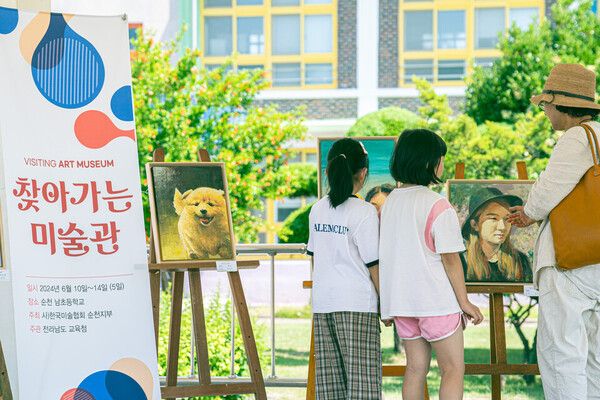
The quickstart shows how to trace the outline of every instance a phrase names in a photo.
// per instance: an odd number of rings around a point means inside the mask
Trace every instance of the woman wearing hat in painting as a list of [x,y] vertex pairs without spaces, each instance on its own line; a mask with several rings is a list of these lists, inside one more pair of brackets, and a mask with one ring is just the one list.
[[524,206],[514,206],[508,221],[518,227],[528,226],[537,221],[541,223],[534,247],[534,284],[539,290],[539,302],[537,348],[539,366],[546,399],[600,399],[600,263],[566,271],[557,267],[553,237],[548,215],[573,189],[594,163],[586,132],[579,124],[584,123],[600,134],[600,124],[594,120],[600,112],[600,105],[595,103],[596,79],[595,73],[578,64],[558,64],[550,72],[541,94],[532,98],[531,102],[543,109],[554,130],[565,131],[558,141],[546,167],[535,183]]
[[499,189],[491,187],[484,187],[476,192],[471,196],[469,204],[469,214],[462,226],[462,235],[466,242],[467,251],[461,255],[466,280],[480,282],[514,282],[531,281],[532,277],[530,264],[527,255],[513,247],[510,239],[511,225],[507,220],[510,213],[509,208],[515,206],[520,206],[524,203],[519,197],[502,193]]

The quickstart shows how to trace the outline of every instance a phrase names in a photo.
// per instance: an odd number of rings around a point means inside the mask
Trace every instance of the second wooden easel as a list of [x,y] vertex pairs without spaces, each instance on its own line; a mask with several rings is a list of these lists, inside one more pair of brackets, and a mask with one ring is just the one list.
[[[173,271],[173,276],[166,378],[166,386],[161,388],[162,398],[171,399],[188,397],[245,394],[254,394],[256,399],[267,400],[266,392],[254,335],[241,281],[238,271],[227,272],[235,309],[237,313],[251,377],[250,382],[215,384],[211,382],[211,377],[201,283],[200,271],[216,269],[216,261],[203,261],[179,263],[157,263],[156,250],[151,236],[150,241],[150,261],[149,265],[156,343],[158,350],[160,302],[160,271]],[[177,382],[184,280],[184,271],[188,272],[194,336],[199,384],[191,386],[178,386]],[[256,268],[259,264],[258,260],[237,261],[238,268]],[[164,149],[156,149],[153,154],[153,162],[164,162]],[[200,162],[210,162],[210,156],[206,150],[202,149],[197,151]]]

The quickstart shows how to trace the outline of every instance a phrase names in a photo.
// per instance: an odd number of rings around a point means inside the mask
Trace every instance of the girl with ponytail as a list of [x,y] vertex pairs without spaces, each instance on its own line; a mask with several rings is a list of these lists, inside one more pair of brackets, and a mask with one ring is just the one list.
[[361,142],[351,138],[344,138],[336,141],[328,152],[326,172],[330,192],[313,206],[309,217],[310,233],[307,253],[313,257],[313,308],[316,372],[316,399],[381,399],[382,375],[378,302],[379,279],[378,266],[379,223],[377,209],[355,195],[361,189],[368,174],[368,155]]

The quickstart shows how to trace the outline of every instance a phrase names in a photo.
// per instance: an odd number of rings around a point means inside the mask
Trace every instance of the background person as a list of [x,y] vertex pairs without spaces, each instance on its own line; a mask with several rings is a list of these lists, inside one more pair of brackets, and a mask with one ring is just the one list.
[[503,194],[499,189],[492,187],[484,187],[475,192],[469,202],[469,214],[462,226],[461,233],[466,242],[467,251],[461,254],[466,281],[490,282],[519,282],[532,280],[531,266],[527,255],[513,247],[510,238],[512,224],[508,223],[509,207],[520,206],[524,203],[518,196]]
[[381,219],[380,261],[381,265],[381,305],[382,319],[393,318],[399,335],[404,341],[407,360],[407,366],[402,388],[403,399],[423,399],[426,377],[434,348],[442,378],[439,392],[441,399],[462,399],[464,374],[463,313],[477,324],[483,320],[482,312],[468,300],[462,268],[458,252],[464,250],[457,214],[447,199],[426,187],[433,183],[438,183],[443,172],[443,162],[447,149],[443,140],[435,133],[425,129],[405,130],[398,139],[390,163],[390,172],[394,179],[403,184],[389,195],[382,208]]
[[551,71],[545,83],[543,92],[531,99],[532,103],[541,107],[550,121],[554,130],[566,131],[558,140],[546,167],[535,183],[524,206],[515,206],[509,218],[510,222],[519,227],[529,226],[536,221],[541,221],[534,248],[534,284],[539,290],[539,305],[537,347],[538,360],[546,399],[600,399],[600,263],[572,270],[561,270],[557,266],[549,214],[573,189],[594,163],[586,132],[579,124],[584,123],[600,134],[600,124],[592,120],[600,113],[600,106],[594,102],[596,87],[595,73],[578,64],[557,64]]
[[369,162],[367,154],[361,142],[350,138],[336,140],[328,152],[326,172],[330,189],[329,193],[312,206],[309,218],[309,230],[308,254],[313,256],[314,268],[313,277],[312,307],[314,322],[316,393],[316,399],[382,399],[382,369],[378,304],[379,277],[378,269],[379,220],[375,207],[355,195],[363,186],[368,173]]
[[378,212],[380,212],[381,207],[385,201],[388,195],[394,190],[394,186],[388,183],[377,186],[375,186],[368,191],[365,197],[365,201],[369,202],[375,206]]

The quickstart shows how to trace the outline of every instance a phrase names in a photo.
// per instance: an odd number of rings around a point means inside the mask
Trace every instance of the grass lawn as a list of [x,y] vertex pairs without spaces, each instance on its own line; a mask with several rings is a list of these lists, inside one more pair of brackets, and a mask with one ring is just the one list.
[[[276,323],[276,375],[280,377],[306,377],[308,368],[308,357],[310,342],[310,320],[301,318],[277,318]],[[489,326],[469,326],[465,332],[465,359],[467,363],[489,363]],[[502,391],[503,399],[514,399],[521,400],[544,399],[539,376],[535,377],[535,383],[529,386],[525,383],[522,376],[506,376],[505,386]],[[465,399],[490,399],[491,384],[489,376],[465,376]],[[392,328],[386,328],[382,326],[382,340],[383,360],[384,364],[405,364],[404,354],[398,355],[393,352],[393,333]],[[507,337],[508,359],[509,363],[522,363],[522,344],[513,328],[508,326],[506,332]],[[289,400],[302,399],[306,397],[306,388],[267,388],[268,399]],[[401,377],[391,377],[383,380],[384,399],[401,399]],[[440,375],[434,357],[428,379],[430,395],[432,399],[438,398]],[[532,339],[535,331],[535,325],[524,328],[528,338]],[[263,370],[265,378],[271,373],[270,365],[264,365]]]

